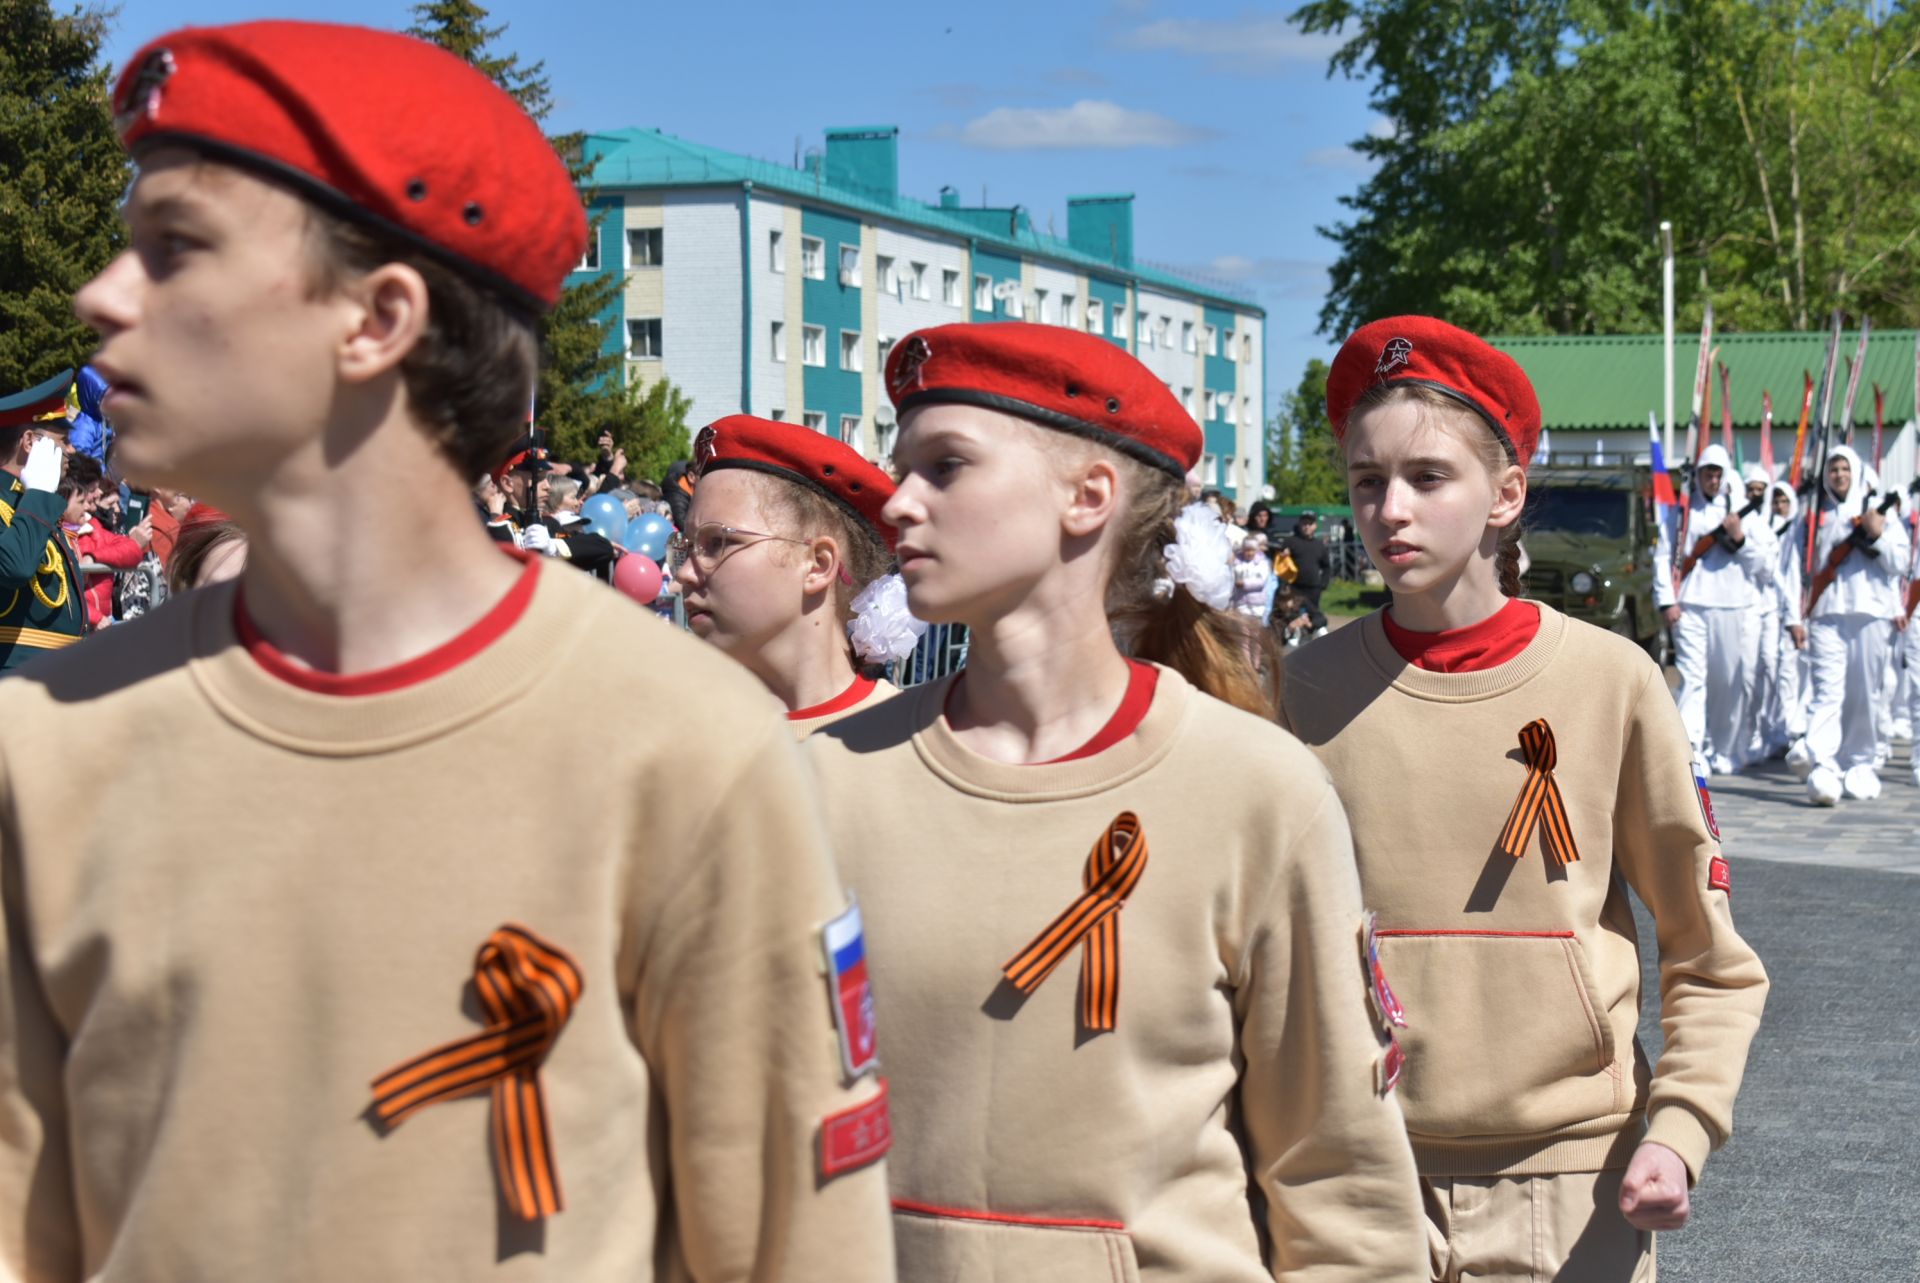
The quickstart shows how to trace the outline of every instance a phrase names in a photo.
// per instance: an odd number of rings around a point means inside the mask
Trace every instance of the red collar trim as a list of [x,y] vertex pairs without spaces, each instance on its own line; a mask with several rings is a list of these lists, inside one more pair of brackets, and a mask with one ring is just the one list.
[[1386,636],[1393,649],[1407,662],[1422,670],[1449,673],[1477,672],[1499,666],[1517,657],[1532,641],[1541,627],[1538,607],[1514,597],[1489,618],[1463,628],[1432,633],[1415,632],[1396,624],[1390,610],[1381,616]]
[[857,675],[852,684],[838,695],[827,701],[810,707],[790,711],[787,715],[788,721],[799,721],[829,715],[856,706],[873,692],[877,685],[877,678]]
[[235,592],[234,627],[240,643],[259,666],[278,679],[303,690],[324,695],[352,697],[389,693],[414,686],[446,673],[476,656],[507,633],[526,612],[535,590],[540,558],[514,550],[510,554],[526,563],[511,589],[487,614],[461,634],[429,652],[387,668],[351,674],[321,672],[295,663],[259,634],[246,611],[242,591]]
[[1076,750],[1045,764],[1063,763],[1093,756],[1125,740],[1136,730],[1149,711],[1157,685],[1158,671],[1153,665],[1129,659],[1130,670],[1128,685],[1121,703],[1107,723],[1088,741]]

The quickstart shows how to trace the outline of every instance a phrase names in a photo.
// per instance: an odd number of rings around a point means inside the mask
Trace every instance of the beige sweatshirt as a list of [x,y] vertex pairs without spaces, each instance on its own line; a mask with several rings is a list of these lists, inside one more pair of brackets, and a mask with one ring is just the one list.
[[[1379,912],[1383,968],[1406,1009],[1408,1062],[1399,1095],[1423,1173],[1523,1175],[1621,1168],[1643,1136],[1676,1150],[1693,1176],[1732,1129],[1733,1104],[1768,988],[1763,966],[1732,925],[1726,865],[1694,777],[1687,737],[1660,671],[1631,643],[1540,605],[1540,632],[1521,655],[1488,671],[1450,674],[1414,669],[1392,651],[1378,612],[1296,652],[1285,662],[1282,721],[1320,755],[1346,803],[1368,904]],[[1543,845],[1546,815],[1517,860],[1496,846],[1530,774],[1519,732],[1538,718],[1548,723],[1557,758],[1552,771],[1578,858],[1563,865]],[[1658,924],[1664,1054],[1652,1075],[1635,1039],[1641,994],[1637,942],[1625,886],[1639,894]]]
[[[959,745],[940,713],[952,679],[914,688],[807,741],[844,871],[869,923],[882,1064],[891,1084],[895,1125],[892,1178],[901,1279],[920,1283],[1315,1280],[1425,1280],[1426,1248],[1414,1167],[1395,1100],[1376,1089],[1385,1040],[1370,1012],[1360,962],[1361,905],[1344,816],[1320,765],[1276,727],[1202,695],[1164,669],[1147,715],[1128,740],[1084,760],[1028,766],[993,763]],[[1080,1017],[1084,941],[1025,999],[1001,971],[1081,895],[1090,849],[1123,811],[1137,816],[1148,859],[1118,916],[1118,982],[1113,1031],[1091,1034]]]
[[[5,972],[0,989],[0,1277],[33,1280],[723,1280],[892,1279],[884,1169],[870,1164],[822,1182],[817,1152],[823,1120],[876,1098],[875,1078],[844,1081],[819,929],[846,906],[798,760],[768,695],[741,668],[582,575],[546,567],[522,619],[478,656],[418,686],[364,697],[314,695],[278,681],[234,643],[232,586],[203,589],[0,684],[0,856],[4,860]],[[499,1203],[486,1094],[432,1104],[383,1136],[367,1120],[376,1074],[484,1026],[470,986],[478,947],[503,923],[522,923],[579,963],[585,990],[540,1071],[565,1209],[542,1222],[519,1221]],[[624,724],[584,753],[553,716],[585,687]]]
[[[878,678],[853,703],[811,716],[797,716],[793,711],[787,714],[788,725],[795,740],[803,740],[818,730],[854,715],[899,693],[899,688],[884,678]],[[865,686],[864,679],[858,679],[855,686]],[[827,702],[833,705],[838,700]]]

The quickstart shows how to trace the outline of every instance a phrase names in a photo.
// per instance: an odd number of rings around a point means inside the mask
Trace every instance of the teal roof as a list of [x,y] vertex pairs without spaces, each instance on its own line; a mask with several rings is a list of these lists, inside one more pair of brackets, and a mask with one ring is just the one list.
[[1050,264],[1119,280],[1127,280],[1228,306],[1237,311],[1265,317],[1265,310],[1248,296],[1138,262],[1121,265],[1074,249],[1066,240],[1022,227],[1009,209],[1006,234],[983,229],[975,218],[955,217],[961,212],[885,191],[832,184],[812,168],[796,169],[691,142],[656,130],[628,129],[586,135],[583,147],[592,167],[586,182],[600,189],[752,185],[760,188],[902,223],[936,234],[1047,260]]
[[[1544,337],[1492,337],[1487,341],[1511,354],[1526,371],[1540,397],[1544,425],[1553,430],[1645,429],[1648,412],[1663,410],[1663,338],[1658,334]],[[1715,335],[1719,363],[1728,367],[1735,426],[1756,429],[1762,420],[1762,393],[1772,393],[1775,428],[1792,432],[1798,421],[1806,374],[1820,381],[1827,337],[1825,332],[1758,332]],[[1874,382],[1885,392],[1885,423],[1894,428],[1915,417],[1915,329],[1892,329],[1872,331],[1853,412],[1855,426],[1872,427]],[[1699,347],[1698,332],[1676,337],[1674,366],[1676,427],[1683,427],[1689,418]],[[1832,400],[1832,419],[1840,422],[1846,390],[1847,360],[1857,351],[1858,331],[1850,330],[1842,336],[1840,367]],[[1721,390],[1718,369],[1713,370],[1713,423],[1721,423]],[[1818,386],[1810,422],[1819,423]]]

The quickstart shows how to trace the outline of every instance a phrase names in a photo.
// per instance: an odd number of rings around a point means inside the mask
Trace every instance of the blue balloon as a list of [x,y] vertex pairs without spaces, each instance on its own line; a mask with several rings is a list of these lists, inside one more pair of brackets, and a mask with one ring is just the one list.
[[664,563],[672,530],[671,522],[659,513],[643,512],[627,523],[620,541],[628,551],[644,555],[657,563]]
[[616,534],[624,529],[627,519],[624,505],[620,500],[609,494],[597,494],[587,499],[581,507],[581,514],[597,532],[607,536],[608,527]]

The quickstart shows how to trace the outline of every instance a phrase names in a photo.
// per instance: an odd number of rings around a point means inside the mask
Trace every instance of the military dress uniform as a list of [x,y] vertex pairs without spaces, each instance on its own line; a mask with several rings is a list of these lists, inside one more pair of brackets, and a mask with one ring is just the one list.
[[[7,672],[49,650],[68,647],[86,634],[84,587],[78,575],[78,557],[59,525],[67,502],[53,491],[28,491],[17,476],[0,469],[0,616],[0,673]],[[67,390],[73,385],[74,373],[71,368],[28,390],[0,400],[0,430],[45,423],[64,431]]]

